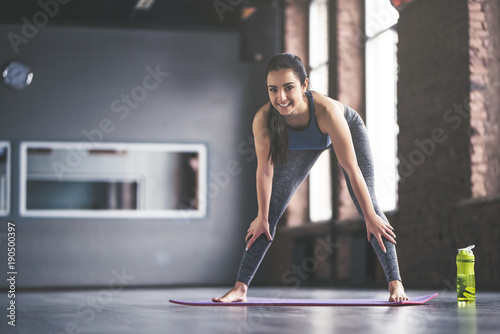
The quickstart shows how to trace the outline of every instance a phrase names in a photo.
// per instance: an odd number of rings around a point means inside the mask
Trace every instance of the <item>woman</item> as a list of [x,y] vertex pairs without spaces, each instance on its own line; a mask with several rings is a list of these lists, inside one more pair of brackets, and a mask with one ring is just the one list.
[[250,225],[245,239],[247,246],[241,262],[235,286],[221,298],[211,298],[215,302],[245,302],[248,286],[272,241],[278,221],[296,190],[306,177],[317,159],[324,149],[333,149],[343,170],[349,191],[358,211],[366,223],[367,237],[374,249],[384,270],[389,286],[389,301],[397,301],[408,300],[401,282],[395,248],[395,237],[394,230],[377,204],[374,191],[373,164],[367,136],[363,121],[355,111],[339,102],[323,95],[307,90],[308,80],[305,69],[299,57],[289,54],[278,54],[269,61],[266,72],[268,91],[270,102],[266,103],[255,115],[253,125],[257,162],[256,182],[258,206],[258,216]]

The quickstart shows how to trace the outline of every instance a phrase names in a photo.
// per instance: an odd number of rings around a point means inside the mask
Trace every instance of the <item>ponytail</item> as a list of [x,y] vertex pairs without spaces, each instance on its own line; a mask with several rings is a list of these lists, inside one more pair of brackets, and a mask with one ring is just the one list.
[[288,159],[289,154],[288,145],[288,134],[286,129],[287,125],[285,120],[283,116],[270,104],[270,109],[268,114],[267,125],[268,132],[270,140],[270,148],[268,158],[272,160],[273,165],[282,165],[286,163]]

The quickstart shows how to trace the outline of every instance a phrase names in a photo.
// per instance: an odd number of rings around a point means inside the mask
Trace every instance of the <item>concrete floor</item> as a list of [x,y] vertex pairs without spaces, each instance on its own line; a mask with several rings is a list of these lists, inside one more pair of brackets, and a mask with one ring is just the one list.
[[[46,334],[77,333],[216,333],[315,333],[396,333],[400,334],[423,333],[498,333],[500,326],[500,292],[478,294],[476,303],[464,308],[458,307],[455,298],[455,293],[448,291],[407,291],[409,297],[439,292],[439,296],[422,306],[388,307],[221,307],[192,307],[169,303],[168,299],[185,299],[192,300],[205,299],[223,294],[228,288],[184,288],[180,289],[135,289],[118,291],[100,290],[16,293],[16,327],[7,325],[6,314],[1,316],[0,333],[42,333]],[[252,287],[248,296],[269,297],[281,294],[283,298],[315,298],[319,299],[342,298],[368,298],[385,299],[389,294],[382,290],[350,290],[301,288],[297,289],[260,288]],[[0,295],[1,309],[6,313],[7,293]]]

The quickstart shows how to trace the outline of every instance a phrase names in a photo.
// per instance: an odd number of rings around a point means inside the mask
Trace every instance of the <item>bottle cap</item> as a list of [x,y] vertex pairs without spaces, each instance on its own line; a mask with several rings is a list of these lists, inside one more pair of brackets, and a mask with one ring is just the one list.
[[461,251],[471,254],[473,254],[472,250],[475,246],[476,245],[471,245],[465,248],[462,248],[458,249],[458,252],[462,252]]

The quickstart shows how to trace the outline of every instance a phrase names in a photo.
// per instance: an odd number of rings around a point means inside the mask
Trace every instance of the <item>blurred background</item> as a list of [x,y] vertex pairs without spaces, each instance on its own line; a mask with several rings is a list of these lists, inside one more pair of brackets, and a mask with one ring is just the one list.
[[[454,290],[456,249],[475,244],[477,289],[500,289],[500,0],[492,0],[186,0],[4,0],[0,2],[0,58],[4,84],[0,85],[0,253],[7,254],[7,221],[16,223],[18,290],[107,287],[118,272],[129,275],[128,287],[206,286],[233,285],[243,251],[246,229],[257,213],[255,185],[256,162],[251,125],[254,113],[266,102],[265,64],[277,52],[291,52],[301,57],[308,70],[312,88],[354,108],[366,122],[376,166],[377,198],[397,232],[399,264],[405,287]],[[366,238],[366,229],[350,198],[334,153],[325,152],[281,219],[275,240],[252,285],[381,287],[386,285],[384,274]],[[0,267],[7,268],[7,256],[0,256]]]

